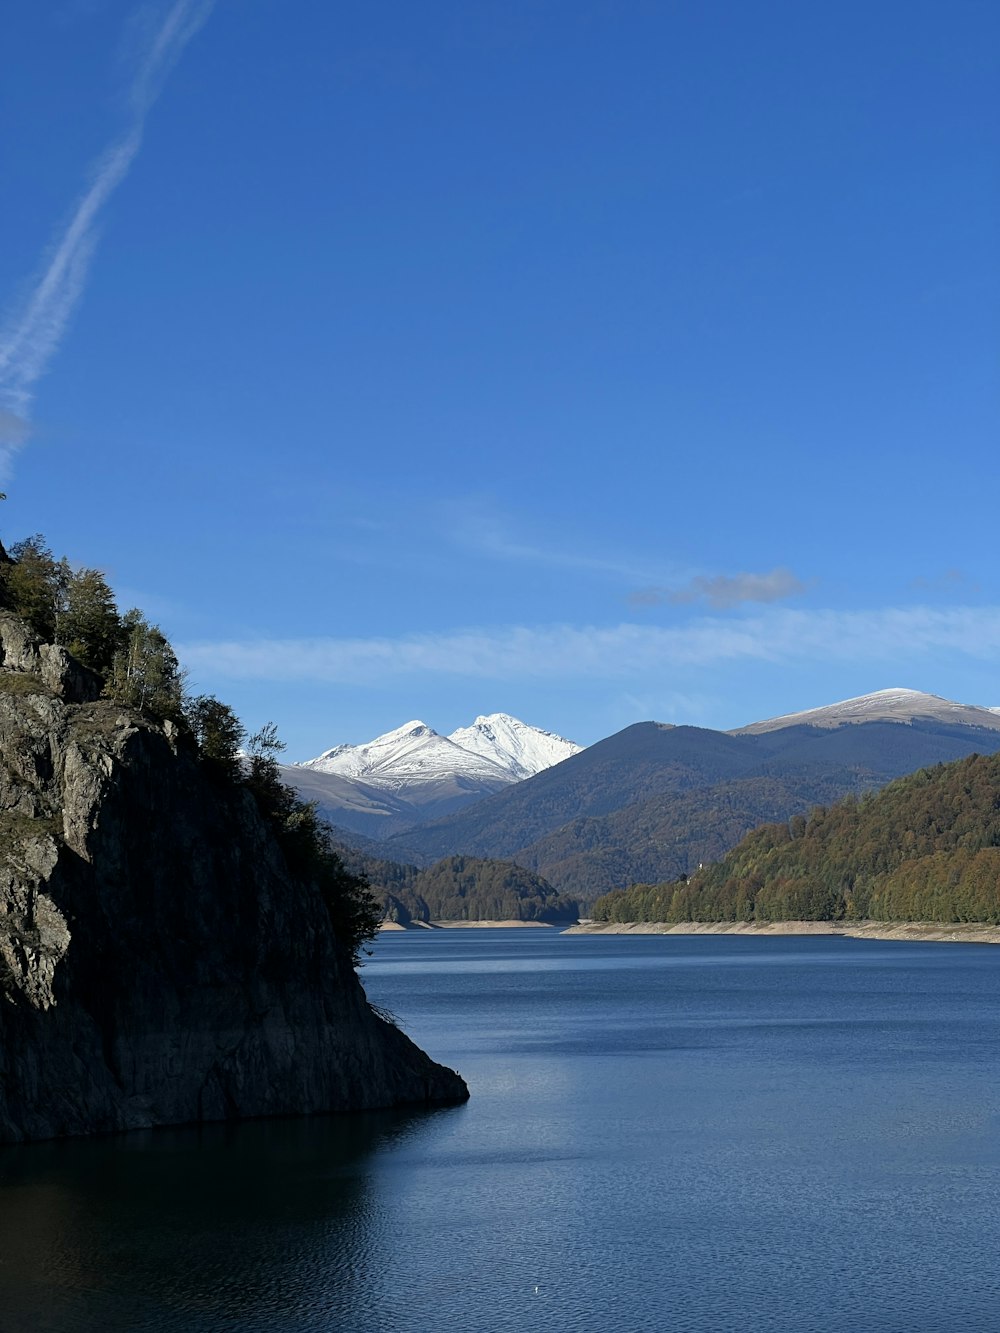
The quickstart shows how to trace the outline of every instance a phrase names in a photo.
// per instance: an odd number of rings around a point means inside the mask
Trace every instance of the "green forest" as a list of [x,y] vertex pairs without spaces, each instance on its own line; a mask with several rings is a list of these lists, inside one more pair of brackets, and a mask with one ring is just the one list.
[[[272,723],[250,737],[231,708],[212,696],[189,694],[176,656],[166,636],[136,608],[120,614],[112,591],[100,570],[73,567],[65,557],[56,559],[42,535],[36,534],[0,551],[0,608],[21,617],[43,642],[61,646],[92,675],[95,695],[136,711],[153,722],[172,724],[180,745],[188,747],[212,781],[236,793],[249,791],[279,844],[292,873],[318,885],[338,940],[357,965],[364,945],[374,937],[383,913],[364,876],[349,870],[331,843],[330,832],[313,807],[280,780],[277,756],[283,748]],[[4,688],[18,688],[21,678],[9,672],[0,679]]]
[[1000,923],[1000,755],[974,756],[948,764],[940,764],[894,781],[878,793],[842,799],[835,804],[755,829],[721,860],[673,883],[636,885],[601,896],[591,912],[595,921],[701,921],[860,920]]
[[608,885],[628,885],[652,879],[678,878],[703,862],[715,861],[761,823],[784,819],[819,803],[831,802],[843,794],[846,784],[838,775],[806,777],[798,773],[792,778],[763,776],[735,779],[676,793],[662,794],[601,816],[577,818],[517,852],[518,858],[562,890],[568,890],[584,901],[594,901]]
[[577,900],[564,898],[543,878],[509,861],[459,856],[448,857],[426,869],[375,858],[346,848],[339,849],[346,863],[364,875],[376,893],[381,895],[385,918],[400,924],[449,920],[510,920],[568,924],[577,920],[579,907]]

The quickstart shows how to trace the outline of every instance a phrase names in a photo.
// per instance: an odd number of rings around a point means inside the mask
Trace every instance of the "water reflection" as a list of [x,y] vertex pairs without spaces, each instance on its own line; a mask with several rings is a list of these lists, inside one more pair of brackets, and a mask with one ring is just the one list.
[[200,1331],[221,1329],[330,1328],[362,1327],[385,1260],[383,1206],[370,1178],[373,1157],[413,1150],[447,1111],[422,1111],[203,1126],[9,1148],[0,1151],[0,1321],[4,1333],[53,1333],[110,1328]]
[[[467,1106],[432,1113],[220,1126],[0,1152],[0,1332],[315,1333],[469,1333],[601,1333],[605,1330],[768,1333],[951,1333],[994,1333],[1000,1281],[984,1258],[1000,1243],[1000,1100],[995,1071],[1000,1039],[1000,950],[991,947],[803,940],[601,939],[471,931],[441,940],[403,935],[380,941],[366,979],[373,999],[401,1015],[417,1043],[467,1076],[473,1095]],[[480,959],[491,964],[477,974],[427,963]]]

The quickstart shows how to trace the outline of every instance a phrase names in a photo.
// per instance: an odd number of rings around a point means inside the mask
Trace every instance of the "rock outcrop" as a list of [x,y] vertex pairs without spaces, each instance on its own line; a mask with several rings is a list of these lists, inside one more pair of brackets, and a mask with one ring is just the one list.
[[40,643],[18,619],[0,611],[0,1142],[206,1120],[462,1101],[468,1094],[461,1077],[435,1063],[369,1007],[347,952],[338,946],[318,888],[293,877],[248,791],[213,781],[179,733],[99,697],[92,677],[62,650]]

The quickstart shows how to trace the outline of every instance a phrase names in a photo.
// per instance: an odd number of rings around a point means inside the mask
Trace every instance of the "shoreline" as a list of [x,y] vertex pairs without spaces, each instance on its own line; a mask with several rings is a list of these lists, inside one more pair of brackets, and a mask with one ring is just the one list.
[[741,922],[686,922],[676,923],[654,922],[616,923],[582,922],[562,932],[570,934],[632,934],[655,935],[732,934],[767,936],[790,936],[819,935],[908,942],[956,942],[1000,944],[1000,926],[983,923],[909,922],[858,921],[854,922],[813,921],[786,921],[760,924]]
[[397,922],[385,921],[379,927],[379,931],[403,931],[466,928],[530,928],[559,929],[553,922],[525,921],[513,919],[503,920],[477,920],[443,919],[429,922],[415,921],[405,926]]

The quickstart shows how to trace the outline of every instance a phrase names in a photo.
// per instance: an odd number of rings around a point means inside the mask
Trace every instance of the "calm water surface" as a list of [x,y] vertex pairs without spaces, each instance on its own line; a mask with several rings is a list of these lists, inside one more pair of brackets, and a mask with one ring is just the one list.
[[931,1331],[1000,1330],[1000,1084],[1000,947],[798,938],[562,936],[543,930],[454,930],[385,935],[363,972],[370,998],[396,1013],[413,1039],[466,1076],[474,1095],[468,1106],[443,1111],[187,1129],[0,1151],[0,1333],[65,1333],[80,1330],[250,1331],[575,1330]]

